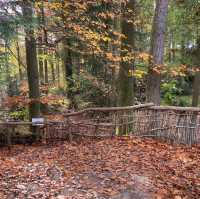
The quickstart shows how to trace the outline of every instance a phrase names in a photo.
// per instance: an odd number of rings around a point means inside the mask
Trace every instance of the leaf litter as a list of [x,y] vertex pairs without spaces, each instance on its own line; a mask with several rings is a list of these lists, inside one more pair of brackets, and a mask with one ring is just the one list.
[[143,139],[127,137],[121,138],[117,138],[101,140],[84,140],[78,143],[76,142],[71,143],[67,142],[58,143],[54,145],[26,146],[19,145],[13,146],[10,150],[6,148],[0,149],[0,199],[46,198],[53,199],[112,199],[154,199],[171,199],[200,199],[200,146],[193,147],[175,146],[149,139]]

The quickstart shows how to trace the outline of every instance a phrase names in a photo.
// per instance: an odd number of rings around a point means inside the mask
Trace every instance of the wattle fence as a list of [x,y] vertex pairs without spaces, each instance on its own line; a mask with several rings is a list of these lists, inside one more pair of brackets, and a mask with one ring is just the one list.
[[[151,104],[145,104],[127,107],[96,108],[90,108],[77,112],[64,114],[65,118],[63,121],[55,122],[49,121],[39,125],[41,141],[46,142],[50,142],[58,140],[65,140],[67,139],[72,140],[76,137],[85,137],[98,138],[126,135],[142,137],[150,137],[175,144],[184,144],[189,145],[200,144],[200,108],[163,106],[155,106]],[[9,144],[15,143],[17,138],[11,134],[16,134],[16,130],[18,126],[30,126],[34,124],[27,122],[4,122],[0,124],[2,131],[4,128],[4,136],[1,136],[1,130],[0,133],[0,143],[6,142]]]

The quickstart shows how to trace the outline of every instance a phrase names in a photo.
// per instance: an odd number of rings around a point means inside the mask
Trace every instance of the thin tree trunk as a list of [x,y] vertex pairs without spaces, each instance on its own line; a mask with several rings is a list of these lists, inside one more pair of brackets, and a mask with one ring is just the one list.
[[[22,8],[23,12],[23,16],[27,21],[28,26],[25,26],[25,43],[26,55],[27,73],[28,77],[29,95],[31,102],[29,105],[29,114],[30,120],[33,118],[41,116],[40,115],[40,104],[39,100],[40,96],[39,85],[39,75],[37,62],[36,43],[34,36],[34,31],[32,26],[33,14],[32,5],[33,4],[28,1],[23,1],[23,5]],[[37,129],[38,128],[33,128],[33,133],[37,133]],[[38,138],[37,134],[35,134],[37,139]]]
[[172,61],[175,62],[176,60],[176,45],[173,35],[172,36],[172,50],[173,48],[172,53]]
[[19,80],[22,81],[23,77],[22,68],[21,63],[20,59],[21,60],[20,52],[19,43],[20,42],[16,41],[16,46],[17,54],[17,58],[19,73]]
[[46,45],[44,49],[44,53],[45,57],[44,62],[44,78],[45,84],[48,84],[49,83],[48,72],[48,63],[47,58],[48,52],[47,48],[48,40],[48,36],[47,32],[45,28],[46,23],[45,18],[44,7],[44,3],[43,0],[40,8],[41,12],[42,27],[43,25],[42,30],[43,28],[43,38],[44,42]]
[[6,39],[5,43],[5,47],[4,45],[6,55],[5,59],[5,63],[6,75],[7,88],[7,92],[8,96],[12,96],[12,90],[10,88],[11,81],[10,74],[9,66],[8,51],[8,42]]
[[56,80],[55,75],[55,73],[54,64],[52,60],[50,65],[51,65],[52,80],[54,84],[55,82],[55,78]]
[[152,102],[156,104],[157,105],[159,105],[161,100],[160,95],[160,91],[161,77],[160,73],[159,73],[154,70],[156,66],[161,66],[163,65],[164,45],[164,38],[166,26],[166,21],[168,9],[168,6],[169,0],[157,0],[156,2],[156,6],[152,33],[151,46],[150,55],[152,56],[152,60],[150,61],[148,74],[147,81],[146,97],[148,102]]
[[39,60],[39,72],[40,80],[40,84],[43,84],[44,82],[44,65],[43,58],[41,56],[43,55],[42,42],[42,36],[39,36],[39,40],[38,38],[39,42],[39,46],[40,44],[38,51],[39,57],[40,55]]
[[72,65],[73,65],[72,58],[72,53],[70,49],[68,48],[70,45],[70,43],[67,39],[64,43],[64,53],[65,53],[64,57],[65,73],[65,78],[67,85],[67,93],[69,98],[71,95],[71,89],[73,85],[72,74],[73,74]]
[[[48,63],[46,57],[44,60],[44,72],[45,76],[44,74],[45,78],[44,76],[45,81],[45,84],[48,84],[49,83],[48,74]],[[45,54],[46,56],[46,51]]]
[[60,68],[59,59],[57,59],[56,63],[56,67],[57,79],[58,87],[62,86],[59,84],[61,83],[60,80],[61,82],[60,77]]
[[44,82],[44,71],[43,64],[43,60],[41,57],[39,60],[39,67],[40,81],[42,85]]
[[198,107],[199,101],[200,87],[200,72],[196,72],[194,79],[193,88],[192,104],[192,106],[197,107]]

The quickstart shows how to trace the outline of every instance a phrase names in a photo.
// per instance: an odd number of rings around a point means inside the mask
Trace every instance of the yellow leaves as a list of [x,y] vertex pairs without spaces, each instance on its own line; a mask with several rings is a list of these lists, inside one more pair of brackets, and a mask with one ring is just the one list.
[[111,38],[107,36],[105,36],[101,38],[104,42],[110,42],[111,40]]
[[99,13],[98,16],[104,19],[110,19],[108,18],[113,19],[114,19],[115,15],[113,13],[107,12],[103,12],[105,13]]
[[51,9],[57,9],[61,8],[61,3],[53,2],[52,2],[48,5],[50,5]]
[[137,69],[139,70],[129,70],[128,76],[131,77],[133,76],[139,79],[143,78],[147,73],[146,71],[141,70]]
[[123,62],[128,63],[133,63],[134,59],[134,54],[131,52],[124,50],[125,51],[121,51],[126,55],[121,58]]

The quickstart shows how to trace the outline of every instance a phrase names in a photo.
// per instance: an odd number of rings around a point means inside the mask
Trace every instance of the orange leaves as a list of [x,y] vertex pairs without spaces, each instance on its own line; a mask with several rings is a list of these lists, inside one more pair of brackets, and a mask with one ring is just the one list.
[[[149,139],[142,139],[126,137],[96,141],[84,140],[78,143],[75,142],[71,143],[67,142],[58,144],[53,146],[24,146],[26,147],[14,146],[11,152],[1,149],[0,152],[0,183],[1,191],[7,195],[11,193],[13,189],[15,192],[20,192],[20,198],[25,198],[26,190],[22,194],[21,188],[33,187],[32,184],[40,184],[40,194],[50,197],[60,193],[67,194],[62,198],[81,198],[88,199],[92,196],[100,196],[102,195],[106,198],[123,198],[123,196],[129,196],[133,198],[141,195],[149,198],[162,199],[170,198],[175,199],[199,198],[200,194],[199,179],[200,149],[195,147],[191,148],[177,147],[173,146]],[[61,173],[56,181],[50,178],[47,171],[53,168],[57,168],[58,172],[50,172],[54,175]],[[37,191],[29,192],[30,197]],[[190,164],[191,160],[195,164]]]
[[50,105],[62,103],[64,99],[62,96],[56,95],[46,95],[48,96],[44,96],[40,98],[40,102],[43,104],[49,104]]
[[60,114],[58,115],[47,115],[46,118],[50,121],[64,121],[64,116]]
[[163,72],[165,68],[165,66],[163,65],[156,65],[152,67],[152,71],[155,73],[159,74],[163,73]]
[[166,68],[164,72],[167,73],[173,77],[182,76],[186,76],[186,75],[188,72],[189,71],[187,66],[182,64],[178,66],[174,66]]
[[115,56],[111,53],[106,53],[106,56],[109,61],[116,62],[118,62],[122,59],[118,56]]
[[164,75],[168,75],[172,77],[182,76],[186,76],[191,70],[188,66],[184,65],[180,64],[182,65],[175,66],[167,65],[156,65],[151,68],[152,71],[158,74]]
[[43,104],[47,104],[51,105],[56,104],[58,105],[63,103],[63,97],[56,95],[50,95],[44,96],[39,99],[31,99],[27,97],[22,95],[23,96],[19,96],[7,97],[4,100],[3,106],[4,106],[11,109],[12,108],[28,106],[30,104],[35,101],[37,101]]
[[28,102],[27,101],[25,96],[15,96],[13,97],[7,97],[4,99],[3,106],[9,108],[18,107],[22,106],[22,107],[26,105],[27,105]]
[[139,53],[136,58],[139,58],[137,59],[141,60],[145,62],[147,62],[153,57],[151,55],[145,52],[141,52],[143,53]]
[[19,90],[22,94],[23,95],[27,94],[28,90],[29,90],[28,86],[28,82],[27,81],[23,81],[20,83]]

